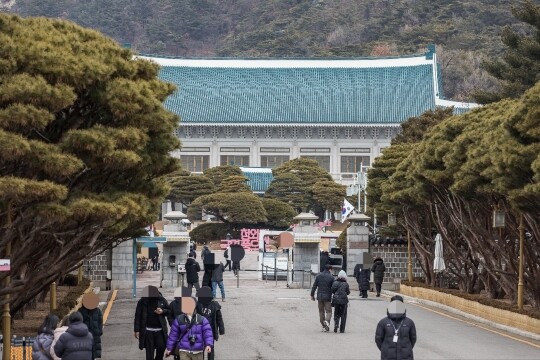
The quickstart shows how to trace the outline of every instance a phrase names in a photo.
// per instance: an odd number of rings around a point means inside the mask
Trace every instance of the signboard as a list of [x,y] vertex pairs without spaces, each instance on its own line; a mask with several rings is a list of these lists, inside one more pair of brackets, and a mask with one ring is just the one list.
[[136,238],[136,242],[139,243],[149,242],[156,243],[166,243],[167,241],[167,237],[161,236],[156,237],[148,236],[143,236]]
[[[287,256],[283,256],[282,254],[276,254],[275,252],[266,252],[263,256],[263,263],[264,267],[263,274],[263,278],[266,277],[266,273],[273,278],[275,272],[274,268],[275,266],[277,270],[278,276],[286,276],[287,266],[288,260]],[[268,272],[266,272],[266,265],[268,268]],[[277,258],[276,260],[276,255],[278,255]]]
[[5,272],[10,271],[10,259],[0,259],[0,270],[1,272]]

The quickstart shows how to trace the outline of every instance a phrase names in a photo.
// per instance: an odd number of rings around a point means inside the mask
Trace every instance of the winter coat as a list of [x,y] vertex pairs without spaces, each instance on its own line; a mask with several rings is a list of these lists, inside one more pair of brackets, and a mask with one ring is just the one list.
[[54,347],[61,335],[65,333],[68,328],[68,326],[61,326],[63,327],[56,328],[54,332],[54,337],[53,341],[51,345],[50,353],[52,357],[52,359],[57,360],[62,360],[60,357],[56,356],[55,352],[54,351]]
[[[140,350],[144,349],[145,337],[149,304],[152,298],[144,297],[139,300],[137,304],[134,322],[134,332],[139,332],[139,348]],[[167,301],[162,297],[158,297],[158,306],[163,310],[163,314],[158,316],[162,330],[163,328],[162,334],[164,338],[164,343],[167,339],[167,334],[168,330],[166,320],[170,310]]]
[[311,292],[311,296],[313,297],[317,288],[317,300],[321,301],[330,302],[332,294],[331,291],[332,284],[334,283],[334,278],[327,269],[316,276]]
[[35,339],[32,345],[32,360],[48,360],[52,359],[50,352],[51,346],[54,338],[52,334],[40,333]]
[[[205,347],[214,345],[212,330],[210,323],[206,318],[198,314],[194,314],[191,323],[185,314],[181,314],[178,318],[174,320],[166,345],[167,350],[172,352],[176,348],[193,352],[197,352],[204,351]],[[195,343],[190,345],[189,338],[191,335],[195,336]]]
[[201,286],[206,286],[211,287],[212,270],[209,268],[204,270],[202,282]]
[[372,265],[371,271],[374,272],[374,282],[377,284],[381,284],[383,283],[384,275],[386,268],[382,259],[378,258],[374,261],[373,267]]
[[92,335],[85,324],[81,321],[77,321],[72,323],[68,328],[65,333],[60,336],[54,347],[55,354],[63,360],[93,360],[93,343],[94,343]]
[[326,269],[326,265],[331,263],[329,255],[326,253],[324,253],[320,255],[320,272],[322,272]]
[[201,270],[199,263],[192,258],[188,258],[185,264],[186,275],[186,279],[188,283],[196,283],[199,281],[199,277],[198,272],[202,271]]
[[[413,352],[413,348],[416,342],[416,331],[414,322],[403,314],[390,314],[381,320],[376,327],[375,341],[381,352],[381,360],[414,360]],[[395,343],[393,339],[395,333],[395,329],[398,329],[398,341]]]
[[83,316],[83,320],[92,334],[94,339],[94,358],[101,358],[102,348],[101,341],[101,337],[103,334],[103,315],[100,309],[98,308],[91,310],[82,307],[78,310]]
[[177,300],[176,299],[169,303],[169,311],[167,317],[167,319],[170,327],[173,323],[176,318],[182,314],[181,307],[181,303]]
[[347,294],[348,295],[350,294],[350,290],[349,285],[346,280],[337,279],[337,280],[333,282],[331,289],[331,293],[333,294],[332,303],[333,304],[345,305],[349,302]]
[[219,282],[223,281],[224,265],[220,263],[220,264],[216,266],[212,273],[211,280],[213,282]]
[[214,341],[218,341],[220,335],[224,335],[225,331],[223,319],[221,312],[221,306],[217,301],[212,301],[208,304],[204,306],[201,302],[197,303],[196,312],[201,315],[205,317],[209,322],[212,328],[212,330]]
[[203,262],[203,267],[206,267],[205,258],[208,254],[211,254],[211,252],[210,250],[206,245],[201,252],[201,259]]
[[361,264],[357,264],[354,269],[354,277],[355,277],[357,281],[359,286],[359,290],[369,290],[370,286],[370,270],[368,269],[362,269],[362,265]]

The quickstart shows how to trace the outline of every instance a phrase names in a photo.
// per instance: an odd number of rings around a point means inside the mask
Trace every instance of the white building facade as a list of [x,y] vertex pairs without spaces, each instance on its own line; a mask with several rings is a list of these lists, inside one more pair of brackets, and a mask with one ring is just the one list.
[[222,165],[237,165],[242,167],[273,168],[291,159],[302,157],[314,159],[338,181],[345,184],[351,184],[359,171],[365,171],[390,143],[399,130],[400,124],[409,118],[440,106],[453,106],[456,113],[466,111],[478,105],[442,100],[434,47],[430,46],[425,54],[404,57],[336,60],[272,60],[147,58],[161,65],[160,79],[177,84],[178,90],[166,100],[165,106],[180,116],[180,124],[176,132],[182,143],[182,149],[173,154],[180,158],[184,169],[198,174],[207,168]]

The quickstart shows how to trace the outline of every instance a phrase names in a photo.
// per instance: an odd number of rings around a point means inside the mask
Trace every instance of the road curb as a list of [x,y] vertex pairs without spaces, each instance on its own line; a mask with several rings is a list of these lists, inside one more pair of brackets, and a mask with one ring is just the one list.
[[117,295],[118,290],[114,289],[116,290],[113,290],[112,294],[108,302],[104,312],[103,315],[103,324],[106,324],[110,311],[115,300]]
[[470,314],[446,305],[431,301],[404,295],[400,293],[387,290],[382,290],[381,293],[391,297],[395,295],[401,296],[407,302],[414,304],[420,304],[440,309],[448,312],[485,325],[517,335],[528,338],[533,340],[540,341],[540,335],[513,327],[497,323],[475,315]]

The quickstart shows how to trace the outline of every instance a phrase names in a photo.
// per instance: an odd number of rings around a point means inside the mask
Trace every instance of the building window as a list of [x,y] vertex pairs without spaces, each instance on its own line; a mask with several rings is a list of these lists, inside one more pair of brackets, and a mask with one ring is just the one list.
[[228,126],[226,126],[224,130],[225,136],[228,138],[232,137],[233,133],[233,131],[232,127]]
[[317,161],[318,165],[323,168],[327,171],[329,172],[330,170],[330,156],[326,156],[308,155],[302,155],[303,158],[311,159]]
[[272,147],[260,147],[260,152],[264,152],[279,153],[288,153],[290,152],[290,148]]
[[175,128],[174,133],[175,136],[178,137],[180,136],[180,130],[179,128]]
[[330,153],[330,148],[300,148],[300,152],[303,153]]
[[259,128],[255,126],[256,127],[251,128],[251,134],[253,138],[257,138],[259,135]]
[[293,138],[297,138],[299,134],[299,128],[295,127],[294,126],[291,130],[291,135]]
[[222,152],[250,152],[250,148],[248,147],[221,147],[220,150]]
[[181,155],[180,157],[182,168],[191,172],[203,172],[204,170],[209,168],[209,155]]
[[340,148],[340,152],[343,153],[370,153],[372,149],[368,148]]
[[245,166],[249,166],[249,155],[221,155],[220,158],[220,165],[228,165]]
[[345,131],[345,137],[348,139],[352,138],[353,134],[353,129],[351,128],[346,128]]
[[310,139],[312,136],[312,128],[305,128],[304,130],[304,134],[307,139]]
[[197,130],[197,135],[200,137],[204,137],[206,133],[206,131],[205,127],[198,127]]
[[372,128],[371,130],[371,134],[373,138],[377,138],[379,136],[379,132],[380,132],[378,128]]
[[385,137],[387,138],[391,138],[393,135],[393,130],[392,128],[389,128],[385,129]]
[[335,138],[339,137],[339,132],[340,132],[339,128],[332,128],[331,133],[333,138]]
[[370,156],[341,156],[341,173],[355,173],[359,172],[363,169],[370,166]]
[[326,134],[326,129],[324,128],[318,128],[317,131],[318,135],[320,138],[324,138]]
[[183,147],[179,150],[182,152],[209,152],[210,150],[210,148],[208,147]]
[[279,127],[277,131],[278,131],[278,135],[280,138],[284,138],[286,135],[286,128],[282,127]]
[[211,128],[211,133],[213,138],[217,138],[220,132],[220,129],[217,127],[215,126]]
[[189,138],[192,137],[193,133],[193,128],[191,127],[186,127],[185,126],[184,131],[185,136]]
[[261,158],[261,167],[269,168],[273,168],[277,167],[281,165],[285,162],[289,161],[290,157],[285,155],[262,155]]

